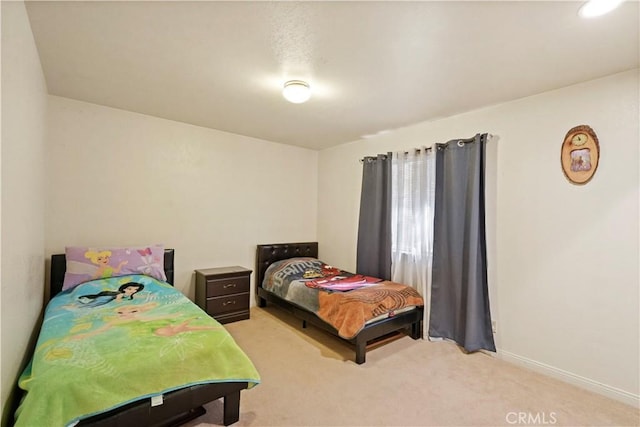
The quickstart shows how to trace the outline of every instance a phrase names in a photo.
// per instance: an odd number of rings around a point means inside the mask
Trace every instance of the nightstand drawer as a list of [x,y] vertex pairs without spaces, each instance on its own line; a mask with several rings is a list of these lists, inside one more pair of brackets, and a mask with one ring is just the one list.
[[215,315],[233,311],[241,311],[249,309],[249,300],[247,292],[242,294],[237,294],[214,298],[207,299],[206,308],[207,313],[215,313]]
[[246,275],[241,277],[232,277],[221,279],[210,279],[206,280],[206,297],[215,297],[233,294],[244,293],[249,292],[250,286],[250,278]]

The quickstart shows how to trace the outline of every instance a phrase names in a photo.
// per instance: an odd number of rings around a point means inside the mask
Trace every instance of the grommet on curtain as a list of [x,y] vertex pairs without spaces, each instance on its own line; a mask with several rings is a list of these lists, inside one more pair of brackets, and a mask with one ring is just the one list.
[[464,141],[462,140],[458,140],[457,144],[459,147],[463,147],[464,145]]
[[380,154],[375,157],[373,156],[367,156],[359,160],[360,163],[370,163],[375,162],[378,160],[386,160],[388,156],[388,154]]

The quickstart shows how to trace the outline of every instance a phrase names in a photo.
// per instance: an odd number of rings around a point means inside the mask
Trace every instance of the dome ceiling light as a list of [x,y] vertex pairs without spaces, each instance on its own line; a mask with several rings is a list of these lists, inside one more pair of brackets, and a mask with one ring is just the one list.
[[284,98],[291,102],[296,104],[305,102],[309,99],[311,95],[311,91],[310,87],[308,83],[300,80],[291,80],[284,83],[283,94]]

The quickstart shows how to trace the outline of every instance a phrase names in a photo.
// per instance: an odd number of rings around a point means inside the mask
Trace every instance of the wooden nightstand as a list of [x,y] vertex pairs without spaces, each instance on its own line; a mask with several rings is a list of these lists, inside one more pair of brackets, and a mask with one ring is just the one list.
[[237,266],[205,269],[196,270],[196,304],[220,323],[227,323],[250,318],[249,306],[250,286],[250,277],[252,270]]

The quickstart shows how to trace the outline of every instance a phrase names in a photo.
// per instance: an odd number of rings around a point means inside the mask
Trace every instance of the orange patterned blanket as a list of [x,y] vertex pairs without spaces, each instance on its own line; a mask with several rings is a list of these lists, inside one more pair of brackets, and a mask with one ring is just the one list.
[[332,293],[324,292],[319,292],[319,310],[316,314],[321,318],[335,327],[342,338],[352,338],[361,330],[368,321],[383,315],[393,316],[395,311],[406,307],[423,305],[423,299],[414,288],[404,285],[389,281],[384,281],[379,284],[342,293],[336,292]]

